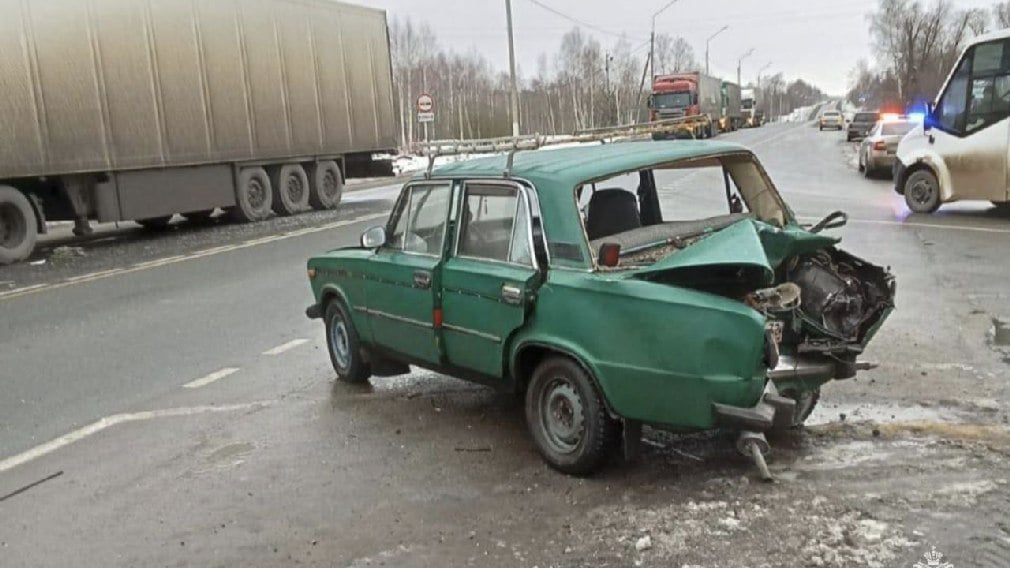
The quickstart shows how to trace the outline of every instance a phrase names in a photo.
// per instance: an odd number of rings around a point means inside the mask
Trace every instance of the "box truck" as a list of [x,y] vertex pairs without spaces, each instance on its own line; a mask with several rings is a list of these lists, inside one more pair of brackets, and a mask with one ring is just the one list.
[[0,265],[28,258],[47,221],[73,220],[78,236],[90,232],[90,222],[134,220],[150,228],[164,227],[175,213],[201,220],[220,207],[238,221],[258,221],[273,214],[288,215],[312,208],[334,209],[340,201],[345,176],[370,169],[373,154],[395,149],[392,74],[385,12],[327,0],[86,0],[0,0],[4,16],[0,21]]

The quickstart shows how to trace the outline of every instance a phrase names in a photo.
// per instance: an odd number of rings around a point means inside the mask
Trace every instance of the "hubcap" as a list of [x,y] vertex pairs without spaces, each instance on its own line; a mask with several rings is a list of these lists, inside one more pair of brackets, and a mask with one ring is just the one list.
[[567,379],[558,377],[552,380],[543,391],[540,404],[541,426],[548,442],[555,450],[561,453],[570,453],[576,450],[584,435],[585,419],[582,401],[572,384]]
[[26,222],[18,209],[11,203],[0,204],[0,245],[8,248],[12,248],[20,244],[27,234],[27,227]]
[[331,321],[330,345],[338,367],[342,369],[347,369],[350,364],[350,351],[348,334],[345,322],[337,315]]
[[246,192],[248,197],[248,201],[251,207],[255,209],[259,209],[262,208],[266,201],[266,192],[264,187],[260,180],[253,178],[248,183]]
[[302,200],[305,194],[305,189],[300,176],[292,174],[293,175],[288,176],[286,184],[286,190],[290,200],[294,203],[301,203]]
[[922,205],[926,205],[932,200],[933,188],[932,184],[927,180],[923,179],[919,179],[909,188],[911,197],[915,203]]

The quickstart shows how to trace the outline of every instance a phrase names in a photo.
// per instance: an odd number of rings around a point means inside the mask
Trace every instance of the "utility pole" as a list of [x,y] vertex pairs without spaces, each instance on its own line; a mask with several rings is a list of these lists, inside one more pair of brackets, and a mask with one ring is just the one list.
[[737,84],[742,85],[741,75],[741,71],[742,61],[754,53],[754,49],[752,48],[749,50],[738,59],[737,74]]
[[[728,29],[729,25],[724,25],[722,28],[710,36],[706,39],[705,60],[705,71],[706,75],[710,75],[709,58],[709,45],[712,39]],[[739,77],[738,79],[738,85],[739,83]]]
[[649,59],[650,69],[650,76],[655,78],[655,69],[654,65],[655,59],[655,38],[656,34],[655,30],[656,26],[656,20],[659,15],[679,0],[671,0],[656,12],[653,14],[651,22],[650,47]]
[[512,137],[519,137],[518,87],[517,82],[515,56],[511,0],[505,0],[508,32],[509,53],[511,82],[510,97],[512,120]]

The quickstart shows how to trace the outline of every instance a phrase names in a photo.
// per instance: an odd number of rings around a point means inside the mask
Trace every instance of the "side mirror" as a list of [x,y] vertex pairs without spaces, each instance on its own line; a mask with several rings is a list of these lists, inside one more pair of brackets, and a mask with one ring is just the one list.
[[923,118],[923,126],[924,132],[929,132],[932,128],[936,120],[935,114],[936,110],[934,103],[930,102],[926,102],[926,110],[925,114]]
[[372,249],[380,247],[386,244],[387,238],[385,228],[381,226],[376,226],[365,231],[361,236],[360,242],[362,247],[365,248]]
[[648,109],[653,109],[654,107],[653,95],[649,95],[647,98],[646,103]]

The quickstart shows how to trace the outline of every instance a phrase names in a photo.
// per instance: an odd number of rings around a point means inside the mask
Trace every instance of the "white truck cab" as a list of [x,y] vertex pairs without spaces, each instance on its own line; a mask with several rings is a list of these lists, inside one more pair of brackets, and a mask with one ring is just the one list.
[[895,166],[895,190],[904,196],[908,207],[915,213],[933,213],[944,203],[962,200],[986,200],[1001,208],[1010,208],[1010,183],[1008,179],[1008,159],[1010,155],[1010,29],[978,37],[966,48],[950,73],[934,104],[929,108],[922,125],[912,130],[899,144]]

